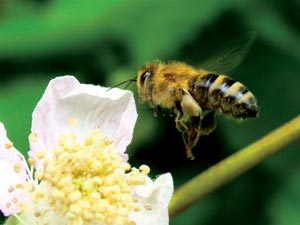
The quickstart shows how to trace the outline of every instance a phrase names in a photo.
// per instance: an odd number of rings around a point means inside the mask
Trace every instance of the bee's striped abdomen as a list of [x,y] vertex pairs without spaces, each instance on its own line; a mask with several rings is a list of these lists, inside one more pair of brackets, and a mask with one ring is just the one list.
[[258,109],[255,97],[253,95],[244,85],[239,82],[235,81],[228,77],[223,75],[209,74],[201,77],[196,76],[190,79],[190,85],[191,89],[190,92],[192,95],[204,110],[207,109],[214,110],[230,115],[235,118],[241,119],[251,117],[256,117],[258,113]]

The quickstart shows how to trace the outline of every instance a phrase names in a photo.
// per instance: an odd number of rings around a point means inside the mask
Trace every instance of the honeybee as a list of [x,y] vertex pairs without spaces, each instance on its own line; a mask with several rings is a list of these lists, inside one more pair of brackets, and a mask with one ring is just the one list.
[[182,136],[186,150],[187,157],[191,160],[195,158],[192,152],[192,148],[196,145],[200,136],[209,134],[216,128],[215,113],[217,112],[225,114],[237,119],[244,119],[258,117],[258,108],[256,98],[242,83],[238,82],[223,74],[238,65],[242,60],[248,51],[255,37],[255,33],[250,32],[231,42],[219,51],[220,52],[206,60],[199,69],[182,62],[173,61],[165,63],[158,60],[145,64],[138,72],[136,80],[140,103],[149,103],[156,113],[158,108],[171,109],[172,113],[176,115],[175,122],[177,130],[182,133]]

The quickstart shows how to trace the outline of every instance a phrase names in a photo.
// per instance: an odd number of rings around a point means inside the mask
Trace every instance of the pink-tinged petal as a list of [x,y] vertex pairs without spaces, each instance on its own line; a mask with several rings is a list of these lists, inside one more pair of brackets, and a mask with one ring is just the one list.
[[[45,150],[49,151],[57,142],[57,138],[62,134],[68,134],[71,132],[75,133],[79,139],[84,138],[86,134],[97,127],[99,127],[106,137],[112,139],[117,151],[122,155],[125,151],[132,138],[132,135],[137,115],[133,97],[131,92],[122,90],[115,88],[109,90],[100,86],[81,84],[72,76],[63,76],[51,80],[44,94],[34,110],[32,117],[32,133],[36,134],[37,138],[36,142],[30,141],[30,148],[31,146],[30,156],[37,160],[36,153],[40,150]],[[69,123],[70,118],[74,118],[77,124],[72,127]]]
[[135,193],[138,199],[141,211],[134,212],[130,215],[131,219],[135,221],[137,225],[169,225],[168,206],[174,190],[172,177],[170,173],[167,173],[160,176],[154,181],[148,181],[146,185],[137,186],[135,189]]
[[19,188],[15,188],[15,184],[26,184],[29,178],[27,172],[28,172],[28,168],[24,158],[13,146],[11,141],[7,138],[6,131],[2,123],[0,121],[0,172],[1,176],[0,195],[0,209],[3,213],[6,216],[20,212],[20,209],[13,203],[13,199],[18,199],[18,202],[28,203],[30,202],[29,193],[23,189]]

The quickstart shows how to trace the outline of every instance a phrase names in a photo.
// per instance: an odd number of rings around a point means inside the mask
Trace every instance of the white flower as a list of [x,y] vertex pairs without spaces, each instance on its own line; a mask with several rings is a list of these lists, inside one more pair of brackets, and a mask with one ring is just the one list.
[[0,171],[1,175],[0,198],[0,210],[7,216],[14,216],[19,220],[19,224],[77,224],[145,224],[149,225],[168,224],[168,204],[173,192],[172,176],[168,173],[161,175],[154,182],[147,176],[150,170],[149,166],[143,165],[138,168],[132,168],[127,161],[128,157],[125,153],[126,147],[130,143],[137,115],[132,94],[128,91],[124,91],[115,88],[110,90],[99,86],[80,84],[73,76],[65,76],[51,80],[42,98],[37,105],[32,115],[32,132],[29,136],[30,148],[28,161],[30,166],[30,170],[23,157],[13,146],[12,142],[7,138],[4,126],[0,122]]

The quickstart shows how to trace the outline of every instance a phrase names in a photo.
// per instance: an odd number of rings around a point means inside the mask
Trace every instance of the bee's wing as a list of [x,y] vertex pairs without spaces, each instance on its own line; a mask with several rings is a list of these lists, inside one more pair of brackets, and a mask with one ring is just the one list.
[[213,72],[218,73],[225,73],[233,69],[240,64],[247,54],[256,36],[256,32],[248,32],[241,36],[240,36],[227,44],[214,54],[202,63],[200,64],[200,68],[203,69]]

